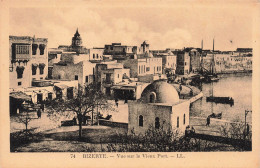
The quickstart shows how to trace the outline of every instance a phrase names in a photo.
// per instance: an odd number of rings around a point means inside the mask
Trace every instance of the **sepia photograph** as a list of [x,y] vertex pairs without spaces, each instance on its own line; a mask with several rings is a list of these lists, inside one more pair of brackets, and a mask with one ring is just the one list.
[[206,152],[204,156],[221,152],[249,153],[253,151],[254,138],[259,131],[254,132],[254,122],[260,122],[252,116],[259,111],[254,111],[254,91],[259,92],[253,88],[254,68],[257,47],[254,35],[256,18],[254,4],[260,5],[254,1],[222,4],[192,3],[193,5],[159,1],[147,2],[141,4],[113,1],[108,5],[99,5],[103,3],[98,0],[97,5],[88,5],[84,2],[77,5],[47,5],[43,6],[11,4],[7,13],[8,41],[4,41],[8,49],[3,56],[7,67],[6,78],[8,95],[5,113],[8,118],[8,147],[10,154],[42,154],[47,153],[66,154],[71,158],[107,158],[151,158],[186,158],[188,153],[198,154]]

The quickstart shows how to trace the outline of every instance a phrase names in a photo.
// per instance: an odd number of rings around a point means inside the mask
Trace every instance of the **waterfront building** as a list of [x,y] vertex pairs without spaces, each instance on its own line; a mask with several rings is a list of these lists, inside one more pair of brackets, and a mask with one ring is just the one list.
[[149,54],[149,57],[148,57],[143,54],[141,57],[141,55],[137,55],[140,57],[137,59],[129,59],[122,62],[125,68],[129,68],[130,70],[130,77],[133,78],[137,78],[141,76],[152,75],[158,76],[158,75],[162,74],[162,58],[158,57],[153,57],[152,54]]
[[190,72],[196,73],[200,71],[201,69],[201,56],[202,50],[199,48],[185,48],[184,50],[187,52],[189,52],[190,62]]
[[242,53],[251,53],[252,55],[253,49],[251,48],[237,48],[236,51]]
[[176,74],[182,75],[186,75],[190,73],[190,59],[189,52],[182,51],[178,51],[177,54],[177,63]]
[[232,51],[234,52],[222,52],[218,54],[207,54],[207,56],[205,57],[203,57],[202,66],[206,69],[210,71],[212,62],[214,61],[216,73],[229,73],[236,72],[251,71],[252,69],[252,54],[243,54],[236,52]]
[[169,50],[153,50],[152,52],[155,57],[161,57],[162,59],[162,73],[165,74],[171,75],[175,74],[176,69],[177,65],[177,55],[173,54],[174,53]]
[[132,102],[128,102],[128,133],[132,133],[130,132],[133,131],[137,134],[144,134],[146,130],[148,130],[151,126],[156,129],[162,127],[166,130],[171,129],[174,131],[173,132],[177,131],[183,134],[186,128],[189,124],[189,110],[190,102],[186,100],[180,100],[178,93],[174,87],[165,81],[161,80],[157,80],[147,86],[143,91],[139,100]]

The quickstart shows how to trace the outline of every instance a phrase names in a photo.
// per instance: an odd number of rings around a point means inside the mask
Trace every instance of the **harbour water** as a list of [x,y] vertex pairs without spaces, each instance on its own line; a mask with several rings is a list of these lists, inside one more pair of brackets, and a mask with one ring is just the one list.
[[[201,117],[205,118],[209,115],[213,113],[222,113],[222,120],[233,121],[245,121],[245,110],[252,110],[252,74],[245,74],[242,73],[238,74],[223,74],[219,75],[220,80],[218,82],[208,83],[202,83],[202,91],[204,95],[203,98],[200,99],[191,104],[190,109],[190,113],[192,117]],[[217,104],[213,102],[206,102],[206,96],[213,96],[224,97],[232,97],[234,100],[234,104],[232,107],[228,104]],[[252,121],[252,113],[248,113],[247,120],[250,124]]]

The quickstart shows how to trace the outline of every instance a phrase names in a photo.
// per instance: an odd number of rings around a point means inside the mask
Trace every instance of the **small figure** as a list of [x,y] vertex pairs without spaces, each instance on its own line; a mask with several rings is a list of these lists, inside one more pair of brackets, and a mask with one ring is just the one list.
[[41,109],[39,109],[38,108],[37,113],[38,118],[41,118]]
[[191,130],[192,134],[195,134],[195,130],[193,126],[192,127],[192,132]]
[[209,126],[210,124],[210,117],[207,117],[207,121],[206,126]]
[[116,97],[115,102],[115,103],[118,108],[118,99]]
[[44,112],[44,104],[41,104],[40,109],[41,107],[42,112]]

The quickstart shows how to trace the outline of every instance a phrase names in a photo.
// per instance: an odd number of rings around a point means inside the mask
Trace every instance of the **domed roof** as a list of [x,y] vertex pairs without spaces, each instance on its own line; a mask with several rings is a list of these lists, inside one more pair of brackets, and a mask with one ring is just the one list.
[[174,104],[178,102],[179,102],[179,95],[177,91],[173,86],[169,84],[164,80],[157,80],[152,83],[145,88],[141,95],[141,101],[147,103],[161,103]]

